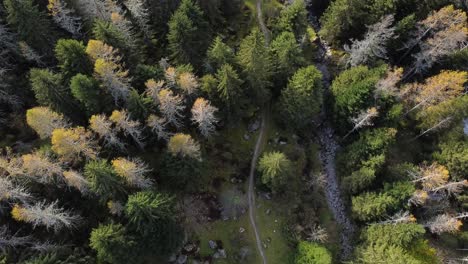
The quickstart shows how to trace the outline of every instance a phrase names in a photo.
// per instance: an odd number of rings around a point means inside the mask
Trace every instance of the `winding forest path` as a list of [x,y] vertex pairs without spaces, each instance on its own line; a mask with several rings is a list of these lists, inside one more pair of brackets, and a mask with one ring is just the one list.
[[[255,237],[256,241],[256,245],[263,264],[267,264],[267,260],[265,254],[262,244],[259,230],[256,223],[256,214],[255,191],[255,175],[256,165],[260,154],[263,138],[265,133],[267,116],[266,108],[265,106],[262,114],[261,121],[261,125],[258,137],[255,146],[250,168],[248,184],[248,197],[249,217],[250,223],[254,232]],[[257,14],[257,18],[260,28],[263,33],[265,37],[265,44],[268,46],[270,42],[270,33],[264,22],[263,16],[262,5],[262,0],[257,0],[256,3]]]
[[255,218],[256,212],[255,213],[256,208],[255,201],[255,192],[254,188],[255,184],[255,175],[256,165],[259,157],[266,126],[265,124],[266,116],[265,111],[262,115],[261,125],[258,137],[256,143],[252,159],[251,164],[248,183],[249,183],[248,190],[248,196],[249,216],[250,222],[255,235],[256,243],[258,250],[260,256],[261,256],[263,264],[267,263],[266,257],[262,245],[259,231],[257,227]]
[[[334,137],[334,131],[331,125],[327,120],[328,117],[325,105],[324,105],[320,114],[321,124],[319,127],[318,134],[320,146],[319,156],[322,164],[323,172],[326,178],[325,189],[325,194],[328,205],[336,221],[342,228],[340,234],[341,258],[345,259],[349,258],[353,250],[352,239],[355,229],[347,214],[336,172],[336,164],[335,160],[337,151],[339,146]],[[319,39],[318,45],[322,54],[321,60],[315,64],[322,73],[323,77],[324,93],[324,98],[327,96],[331,82],[331,77],[328,70],[327,61],[331,55],[330,48],[323,41]]]

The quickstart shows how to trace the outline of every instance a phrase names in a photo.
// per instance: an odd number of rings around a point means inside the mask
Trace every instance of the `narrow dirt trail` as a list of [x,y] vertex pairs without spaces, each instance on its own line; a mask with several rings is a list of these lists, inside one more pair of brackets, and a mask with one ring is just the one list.
[[[248,186],[248,195],[249,217],[250,223],[254,232],[256,241],[256,245],[263,264],[267,264],[267,261],[261,240],[260,232],[257,226],[256,221],[256,213],[255,190],[255,172],[258,159],[260,154],[262,143],[264,137],[266,125],[267,116],[266,107],[264,107],[264,111],[262,113],[261,121],[261,125],[258,137],[256,143],[251,163],[249,175]],[[260,28],[263,33],[265,38],[265,42],[266,46],[269,46],[270,40],[270,33],[264,22],[262,10],[262,0],[257,0],[256,3],[257,14],[257,18]]]
[[266,115],[265,112],[262,116],[261,126],[258,137],[256,143],[252,159],[251,164],[248,183],[249,183],[248,190],[248,194],[249,216],[250,222],[255,235],[257,248],[260,256],[261,256],[263,264],[267,263],[266,257],[262,245],[259,230],[258,230],[255,219],[256,213],[255,192],[254,188],[255,184],[255,175],[256,165],[260,154],[262,143],[264,137],[265,131],[265,126]]

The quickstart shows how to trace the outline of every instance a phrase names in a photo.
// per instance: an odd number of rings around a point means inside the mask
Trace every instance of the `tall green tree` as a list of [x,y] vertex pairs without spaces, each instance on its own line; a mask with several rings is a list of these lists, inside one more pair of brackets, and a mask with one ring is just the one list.
[[34,5],[34,0],[4,0],[4,5],[7,12],[7,21],[17,32],[20,40],[26,41],[27,44],[37,51],[43,54],[52,52],[51,46],[54,44],[54,34],[51,28],[51,24],[44,12],[40,11],[38,7]]
[[174,216],[174,208],[173,200],[170,196],[149,191],[135,193],[129,196],[125,209],[125,213],[129,221],[129,226],[134,231],[138,238],[139,247],[145,252],[166,255],[173,252],[181,243],[183,236],[183,232],[176,222]]
[[129,220],[129,224],[135,229],[139,231],[143,231],[147,228],[151,228],[153,225],[157,225],[160,221],[164,221],[173,217],[173,198],[164,194],[155,193],[150,191],[146,191],[133,194],[129,196],[125,209],[125,213]]
[[121,177],[116,174],[112,167],[107,161],[103,160],[94,160],[87,163],[84,168],[84,174],[87,179],[90,183],[90,189],[97,194],[102,201],[106,202],[111,199],[121,198],[125,192],[124,188],[124,184]]
[[285,83],[291,75],[295,73],[297,69],[305,64],[305,60],[300,46],[297,42],[295,38],[293,33],[289,32],[283,32],[277,37],[272,41],[270,48],[272,56],[273,61],[275,65],[276,70],[275,71],[277,76],[275,79],[279,80],[281,83]]
[[322,98],[322,73],[314,66],[313,65],[299,69],[290,80],[286,89],[283,90],[280,99],[281,104],[280,107],[280,112],[284,123],[291,125],[296,129],[300,129],[306,127],[312,123],[314,118],[317,116],[321,109],[323,99]]
[[297,245],[297,251],[294,262],[296,264],[332,264],[332,258],[331,254],[325,247],[320,245],[316,243],[312,243],[303,241]]
[[239,110],[240,102],[244,94],[241,87],[242,81],[239,77],[235,69],[229,64],[223,64],[216,74],[217,83],[217,92],[221,101],[225,103],[228,112],[236,112]]
[[275,25],[275,30],[277,34],[287,31],[292,32],[296,38],[296,39],[300,39],[306,32],[308,26],[306,6],[304,0],[294,0],[293,3],[281,10],[280,15],[276,24]]
[[32,89],[39,104],[49,106],[54,110],[62,113],[69,114],[75,109],[75,103],[71,95],[70,89],[62,84],[62,75],[54,73],[47,69],[41,69],[33,68],[30,72],[30,80]]
[[101,225],[93,230],[90,237],[90,247],[96,251],[98,260],[102,262],[119,264],[134,263],[138,260],[138,255],[134,253],[137,248],[135,247],[136,243],[131,236],[128,235],[125,227],[120,224],[109,224],[105,225]]
[[243,71],[243,73],[250,87],[251,94],[255,99],[258,104],[268,101],[271,95],[269,88],[272,86],[271,79],[273,75],[273,67],[271,57],[268,49],[266,45],[264,36],[258,29],[254,29],[249,35],[242,40],[239,51],[237,55],[237,60]]
[[182,0],[178,8],[172,16],[168,24],[169,26],[169,31],[167,36],[168,42],[168,47],[171,59],[177,64],[190,64],[200,67],[202,63],[203,54],[205,54],[211,39],[211,31],[207,22],[205,21],[203,12],[198,5],[191,0]]
[[93,78],[83,74],[79,73],[72,77],[70,83],[70,87],[72,95],[83,105],[89,115],[99,113],[103,110],[104,106],[103,101],[108,101],[109,99],[103,94],[98,82]]
[[214,72],[219,69],[222,65],[227,64],[234,64],[234,54],[233,49],[226,44],[222,41],[221,37],[217,36],[214,40],[207,52],[207,64],[208,70]]
[[262,172],[262,183],[265,184],[271,188],[273,192],[278,193],[284,191],[289,180],[289,179],[293,174],[293,169],[292,162],[288,159],[284,153],[275,151],[273,152],[266,153],[260,158],[258,170]]
[[79,73],[86,74],[91,74],[93,71],[93,66],[89,58],[86,53],[86,48],[82,42],[72,39],[60,39],[57,43],[55,47],[55,55],[58,61],[58,64],[65,80],[70,80],[74,76]]
[[371,69],[365,66],[357,66],[344,71],[334,79],[331,86],[331,90],[334,101],[334,112],[339,121],[346,125],[350,118],[358,115],[361,111],[371,107],[374,103],[373,96],[373,92],[377,83],[386,71],[386,66],[384,65],[379,67]]

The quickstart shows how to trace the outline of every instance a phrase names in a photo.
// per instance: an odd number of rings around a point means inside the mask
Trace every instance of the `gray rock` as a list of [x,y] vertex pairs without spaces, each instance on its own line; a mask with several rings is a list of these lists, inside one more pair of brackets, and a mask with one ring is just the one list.
[[269,193],[263,193],[263,197],[267,200],[271,200],[271,194]]
[[271,209],[267,209],[266,212],[267,215],[270,215],[271,211]]
[[245,228],[241,227],[239,229],[239,233],[244,233],[245,232]]
[[209,242],[209,247],[212,249],[216,249],[217,247],[218,246],[216,242],[212,240],[209,240],[208,244]]
[[249,133],[252,133],[256,131],[260,128],[261,124],[261,121],[258,119],[256,120],[248,126],[248,129]]
[[194,250],[196,246],[194,244],[190,243],[186,245],[185,245],[183,249],[188,252],[190,252]]
[[187,262],[187,258],[189,258],[185,255],[179,255],[179,257],[177,259],[176,263],[179,264],[185,264]]
[[226,258],[227,257],[226,253],[224,249],[220,249],[215,253],[213,254],[213,258],[218,259],[222,258]]
[[243,137],[244,140],[249,141],[250,140],[250,136],[248,134],[244,134]]
[[240,250],[239,254],[240,260],[245,260],[248,255],[249,255],[250,251],[248,247],[242,247]]
[[177,258],[178,257],[174,254],[170,256],[168,260],[170,262],[175,262]]

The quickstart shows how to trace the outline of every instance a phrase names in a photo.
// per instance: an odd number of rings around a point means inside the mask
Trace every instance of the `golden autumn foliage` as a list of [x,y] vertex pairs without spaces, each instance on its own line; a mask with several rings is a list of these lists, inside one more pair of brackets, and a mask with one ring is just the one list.
[[168,144],[168,151],[174,155],[179,155],[183,157],[189,157],[197,159],[200,159],[201,154],[200,150],[200,146],[191,136],[186,134],[178,133],[171,137]]
[[189,72],[183,72],[178,76],[177,83],[182,90],[187,94],[192,94],[196,92],[199,87],[199,84],[197,79],[194,74],[193,74]]
[[123,178],[131,186],[142,188],[147,188],[151,186],[152,182],[144,177],[149,171],[146,165],[142,161],[138,160],[129,160],[121,157],[115,159],[111,162],[113,167],[116,174]]
[[62,115],[57,113],[53,111],[47,107],[35,107],[30,109],[26,113],[26,121],[29,126],[38,134],[41,139],[49,138],[51,136],[54,129],[66,127],[67,123]]
[[96,158],[97,154],[97,146],[95,142],[91,140],[92,135],[82,127],[76,127],[67,129],[63,128],[59,129],[55,129],[52,134],[52,150],[59,155],[62,159],[72,161],[80,158],[81,157],[92,158],[92,159]]
[[165,71],[165,77],[169,85],[171,86],[175,85],[177,76],[177,70],[173,67],[168,67]]
[[86,48],[86,52],[91,58],[91,59],[95,60],[99,59],[112,60],[117,61],[115,60],[120,60],[120,56],[119,58],[116,53],[117,51],[111,46],[110,46],[99,40],[95,40],[91,39],[92,40],[89,40]]
[[24,208],[21,206],[17,204],[15,204],[12,209],[11,212],[11,214],[12,218],[19,222],[27,222],[27,216]]
[[203,136],[208,137],[214,133],[215,129],[215,125],[218,120],[215,116],[218,109],[210,104],[210,102],[201,97],[197,98],[191,110],[192,116],[192,121],[197,124],[200,131]]
[[61,176],[62,172],[62,169],[60,165],[51,161],[48,157],[38,153],[33,153],[29,154],[22,155],[22,167],[24,171],[30,176],[36,179],[40,182],[48,183],[53,182],[55,176]]
[[448,181],[449,177],[449,172],[445,166],[434,163],[429,166],[423,166],[421,169],[421,176],[420,180],[422,184],[424,190],[431,190],[440,186],[444,184]]
[[407,111],[410,112],[419,108],[423,110],[455,98],[463,94],[464,89],[464,85],[468,80],[468,73],[463,71],[442,71],[440,74],[430,77],[423,83],[415,83],[405,86],[400,95],[407,105],[412,105],[414,106]]
[[150,79],[145,82],[146,90],[146,94],[153,99],[153,103],[157,105],[159,103],[158,94],[161,89],[163,89],[164,85],[165,85],[164,81],[157,81],[153,79]]

